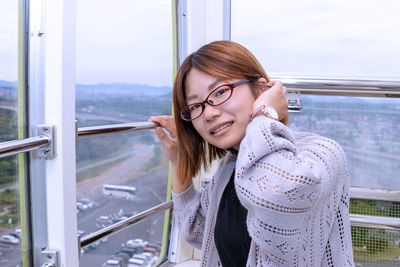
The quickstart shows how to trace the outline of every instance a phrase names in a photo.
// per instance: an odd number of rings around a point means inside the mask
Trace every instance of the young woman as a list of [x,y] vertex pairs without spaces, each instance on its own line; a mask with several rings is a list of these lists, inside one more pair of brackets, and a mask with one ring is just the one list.
[[[187,57],[181,66],[176,77],[173,90],[173,101],[175,116],[156,116],[149,120],[161,125],[156,129],[156,133],[164,145],[172,165],[174,214],[181,232],[187,242],[202,250],[201,266],[354,266],[348,210],[348,177],[344,152],[336,142],[312,133],[296,132],[286,127],[287,115],[286,88],[279,82],[270,81],[262,67],[252,54],[241,45],[228,41],[217,41],[206,45]],[[202,166],[207,167],[211,161],[218,158],[222,160],[211,181],[204,190],[196,190],[192,184],[192,179]],[[166,129],[170,134],[166,134],[162,128]]]

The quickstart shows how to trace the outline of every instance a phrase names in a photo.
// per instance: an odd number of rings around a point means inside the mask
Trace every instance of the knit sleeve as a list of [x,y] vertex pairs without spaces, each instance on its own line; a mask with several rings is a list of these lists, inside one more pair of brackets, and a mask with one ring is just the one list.
[[181,234],[185,241],[196,248],[201,249],[204,234],[205,222],[206,211],[208,208],[208,197],[209,185],[202,190],[198,190],[192,185],[184,192],[178,194],[172,193],[172,198],[174,206],[174,216]]
[[[305,134],[299,137],[283,124],[265,117],[257,117],[247,126],[246,135],[241,144],[236,165],[236,171],[235,184],[238,196],[243,206],[248,209],[247,225],[249,233],[256,245],[261,258],[266,262],[272,262],[279,266],[297,266],[299,251],[304,244],[302,239],[310,229],[305,229],[313,213],[321,203],[326,204],[330,199],[331,192],[339,181],[338,169],[344,168],[344,154],[339,145],[329,139],[313,134]],[[337,206],[337,202],[331,204]]]

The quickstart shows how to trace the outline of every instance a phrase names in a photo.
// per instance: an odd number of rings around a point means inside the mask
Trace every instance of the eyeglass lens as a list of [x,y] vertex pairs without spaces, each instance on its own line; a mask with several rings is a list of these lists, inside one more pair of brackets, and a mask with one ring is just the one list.
[[182,112],[182,115],[186,117],[184,118],[192,120],[198,117],[203,113],[203,109],[205,108],[204,102],[206,102],[210,105],[215,106],[222,104],[230,98],[232,89],[228,86],[223,86],[218,88],[211,92],[207,98],[203,103],[199,103],[191,105],[189,105],[187,110],[184,111],[186,112]]

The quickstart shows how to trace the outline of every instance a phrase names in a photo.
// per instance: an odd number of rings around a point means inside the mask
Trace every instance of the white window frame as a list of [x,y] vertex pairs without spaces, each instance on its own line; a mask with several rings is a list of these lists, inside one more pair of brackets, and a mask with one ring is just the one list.
[[57,266],[79,267],[78,252],[76,202],[76,177],[75,146],[76,142],[75,125],[75,44],[76,0],[43,1],[39,0],[30,0],[29,5],[29,77],[30,103],[29,107],[31,135],[36,135],[36,127],[41,124],[49,124],[54,126],[55,132],[54,141],[56,145],[56,157],[48,160],[40,159],[35,152],[31,153],[31,171],[32,225],[34,266],[41,266],[41,258],[42,250],[50,250],[58,252]]

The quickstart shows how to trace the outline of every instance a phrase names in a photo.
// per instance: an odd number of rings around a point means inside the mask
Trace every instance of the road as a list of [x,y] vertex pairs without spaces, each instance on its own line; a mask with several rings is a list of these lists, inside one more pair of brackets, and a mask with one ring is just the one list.
[[[102,188],[103,184],[123,184],[133,178],[135,174],[140,168],[144,164],[153,156],[153,148],[149,146],[146,150],[142,150],[138,153],[133,154],[123,161],[114,165],[114,166],[104,172],[100,175],[96,177],[91,179],[85,180],[77,185],[77,199],[83,198],[96,199],[102,195]],[[91,165],[94,168],[99,165],[95,163]],[[113,157],[112,161],[116,159]]]
[[[152,207],[166,200],[167,177],[168,169],[166,166],[158,170],[150,173],[143,174],[130,180],[127,184],[137,187],[137,194],[135,199],[131,201],[119,199],[109,199],[101,196],[95,200],[99,205],[78,214],[78,229],[85,231],[85,235],[100,229],[104,226],[95,221],[100,216],[105,215],[111,218],[117,218],[119,213],[137,213]],[[127,240],[139,238],[153,243],[157,242],[161,242],[164,222],[164,214],[159,214],[135,225],[129,229],[108,238],[107,242],[102,242],[94,249],[90,249],[83,254],[80,264],[81,267],[86,267],[101,266],[116,250],[120,249],[122,244],[126,243]]]
[[138,114],[122,114],[118,112],[119,113],[112,114],[108,112],[107,111],[107,115],[95,113],[80,112],[76,112],[76,117],[78,121],[109,121],[113,123],[126,123],[139,122],[143,122],[148,121],[149,117],[144,115]]
[[[99,216],[106,215],[114,219],[118,217],[118,213],[137,213],[152,207],[166,200],[168,165],[162,166],[158,169],[149,173],[138,172],[142,166],[152,158],[153,154],[153,146],[147,146],[137,150],[121,162],[120,161],[97,177],[82,182],[77,185],[77,199],[88,198],[95,201],[98,205],[77,214],[78,218],[78,229],[84,231],[85,235],[98,230],[105,226],[95,222]],[[125,243],[129,239],[141,238],[152,243],[157,242],[161,242],[164,222],[164,214],[160,214],[137,224],[129,229],[119,233],[109,238],[107,242],[101,242],[96,248],[87,250],[83,255],[79,266],[91,267],[100,266],[117,250],[121,248],[121,244]],[[104,197],[102,193],[102,185],[106,183],[109,184],[122,184],[131,185],[137,188],[137,194],[133,200],[116,199]],[[20,245],[13,245],[0,243],[0,266],[5,267],[12,267],[21,266],[21,249]],[[11,231],[0,227],[0,235],[7,234]],[[91,168],[95,168],[99,165],[94,164]]]
[[142,153],[143,154],[142,152],[152,152],[154,147],[154,145],[147,145],[149,146],[144,146],[139,149],[128,151],[126,152],[111,158],[106,159],[97,161],[83,166],[77,167],[76,171],[78,173],[85,170],[101,166],[105,164],[110,163],[116,161],[120,159],[123,159],[133,155]]
[[17,111],[17,103],[15,102],[0,101],[0,109],[3,109],[13,111]]
[[[0,243],[0,266],[5,267],[18,267],[22,266],[21,259],[21,246],[19,245],[10,244]],[[8,234],[8,231],[4,231],[4,229],[1,229],[0,233],[1,235],[6,234]]]

